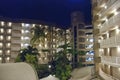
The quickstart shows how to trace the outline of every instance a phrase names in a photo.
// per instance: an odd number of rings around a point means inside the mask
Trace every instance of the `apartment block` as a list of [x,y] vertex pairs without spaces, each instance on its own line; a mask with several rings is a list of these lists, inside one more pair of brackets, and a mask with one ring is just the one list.
[[96,74],[100,75],[102,77],[106,80],[120,80],[120,61],[119,63],[120,59],[120,0],[92,0],[92,8],[93,18],[94,34],[94,43],[95,59],[95,68]]
[[[15,60],[18,54],[20,49],[26,48],[27,46],[31,45],[30,41],[33,36],[32,31],[31,33],[31,29],[35,27],[35,26],[44,27],[45,29],[44,31],[46,36],[43,41],[39,42],[41,43],[36,43],[34,47],[36,47],[39,51],[40,56],[38,56],[39,62],[40,64],[44,64],[49,62],[53,58],[53,54],[54,54],[59,51],[58,46],[63,45],[66,41],[66,43],[70,43],[71,39],[71,30],[69,29],[66,30],[58,28],[58,26],[53,24],[42,22],[31,20],[33,21],[25,20],[19,20],[21,21],[17,20],[18,21],[6,20],[5,19],[0,21],[0,62],[3,63],[15,62]],[[46,50],[48,50],[48,52],[43,52]]]
[[[73,48],[77,50],[78,51],[82,51],[86,52],[86,55],[82,56],[84,59],[82,62],[84,62],[82,63],[86,65],[89,64],[94,64],[93,59],[94,61],[93,57],[94,53],[93,48],[93,34],[92,30],[93,32],[92,27],[91,25],[86,25],[84,20],[84,16],[81,12],[77,11],[78,12],[73,12],[71,15],[72,30],[73,41],[72,39],[73,43]],[[77,56],[77,60],[75,60],[79,62],[81,60],[79,60],[81,56],[79,56],[81,55]]]

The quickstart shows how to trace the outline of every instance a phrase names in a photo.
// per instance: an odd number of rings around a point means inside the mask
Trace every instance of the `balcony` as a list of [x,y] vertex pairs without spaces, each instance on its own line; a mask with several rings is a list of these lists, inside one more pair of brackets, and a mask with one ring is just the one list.
[[[119,2],[120,4],[120,1],[118,0],[108,0],[105,5],[107,8],[108,9],[104,8],[102,9],[98,12],[102,15],[105,15],[107,13],[115,6],[115,8],[117,4],[118,5],[120,5]],[[105,1],[106,0],[104,0],[104,1]]]
[[100,28],[100,33],[104,32],[112,28],[114,27],[112,26],[118,25],[120,20],[120,13],[117,15],[112,17],[106,22],[102,25],[104,27]]
[[120,35],[116,35],[118,36],[114,36],[107,39],[101,41],[100,46],[100,48],[104,48],[113,47],[118,47],[116,46],[120,45]]
[[102,63],[115,67],[120,67],[120,57],[110,56],[105,56],[101,57],[101,63]]
[[103,72],[102,69],[99,69],[99,73],[101,77],[105,80],[120,80],[110,75]]

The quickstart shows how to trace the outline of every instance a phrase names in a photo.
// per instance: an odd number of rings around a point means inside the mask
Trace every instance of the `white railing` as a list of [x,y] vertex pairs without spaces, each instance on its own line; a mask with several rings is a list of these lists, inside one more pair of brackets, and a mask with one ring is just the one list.
[[108,74],[104,73],[101,69],[100,67],[99,72],[100,75],[103,79],[108,80],[120,80]]
[[100,28],[100,33],[104,32],[104,31],[108,30],[112,27],[118,24],[119,24],[120,18],[120,13],[115,16],[111,17],[108,21],[101,25],[104,27]]
[[110,56],[102,56],[101,58],[101,62],[115,67],[120,67],[120,57]]
[[118,47],[116,46],[120,45],[120,35],[116,35],[116,36],[111,37],[107,39],[101,41],[100,43],[100,47],[103,48],[114,47]]
[[[99,13],[102,15],[103,15],[107,12],[109,12],[107,10],[111,7],[113,7],[110,5],[115,5],[116,2],[118,5],[119,1],[120,0],[108,0],[105,5],[107,8],[108,9],[103,8]],[[117,1],[118,1],[118,2],[117,3]]]

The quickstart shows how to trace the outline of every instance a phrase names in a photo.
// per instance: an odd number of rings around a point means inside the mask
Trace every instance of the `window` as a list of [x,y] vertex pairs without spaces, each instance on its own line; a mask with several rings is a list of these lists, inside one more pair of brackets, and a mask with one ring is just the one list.
[[4,29],[2,27],[0,30],[1,33],[4,33]]
[[79,38],[79,42],[85,42],[85,38]]
[[86,48],[85,47],[85,44],[79,44],[79,48],[82,49]]
[[83,31],[79,31],[79,33],[78,34],[82,36],[83,35],[85,35],[85,32]]

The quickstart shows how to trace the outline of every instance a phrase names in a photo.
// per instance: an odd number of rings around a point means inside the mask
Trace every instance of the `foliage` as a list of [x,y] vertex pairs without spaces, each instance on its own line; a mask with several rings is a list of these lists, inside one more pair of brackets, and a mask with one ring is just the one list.
[[51,66],[54,66],[55,70],[54,68],[55,72],[54,72],[56,76],[57,77],[61,80],[68,80],[68,77],[69,79],[71,75],[70,74],[72,70],[72,68],[67,57],[68,52],[67,47],[68,47],[66,43],[66,45],[64,45],[58,47],[63,49],[62,50],[55,54],[55,58],[53,62],[54,65]]
[[33,43],[43,41],[43,39],[45,36],[45,31],[44,33],[45,29],[44,27],[36,26],[35,27],[31,29],[31,30],[33,34],[33,36],[31,40],[31,44],[35,44]]
[[49,71],[48,66],[47,64],[39,64],[35,66],[35,67],[37,71],[39,79],[40,78],[47,77],[49,75]]
[[33,64],[36,64],[36,59],[35,55],[26,54],[25,59],[26,57],[26,62]]
[[[18,61],[19,62],[20,61],[24,62],[27,61],[27,59],[32,58],[34,56],[35,62],[37,63],[39,61],[37,60],[38,50],[37,49],[32,47],[32,46],[29,46],[27,48],[22,49],[19,51],[20,53],[18,55],[17,59],[16,59],[16,62]],[[27,58],[26,55],[27,55]],[[30,56],[30,55],[32,55]],[[28,57],[30,57],[28,58]],[[28,54],[28,55],[27,54]]]

